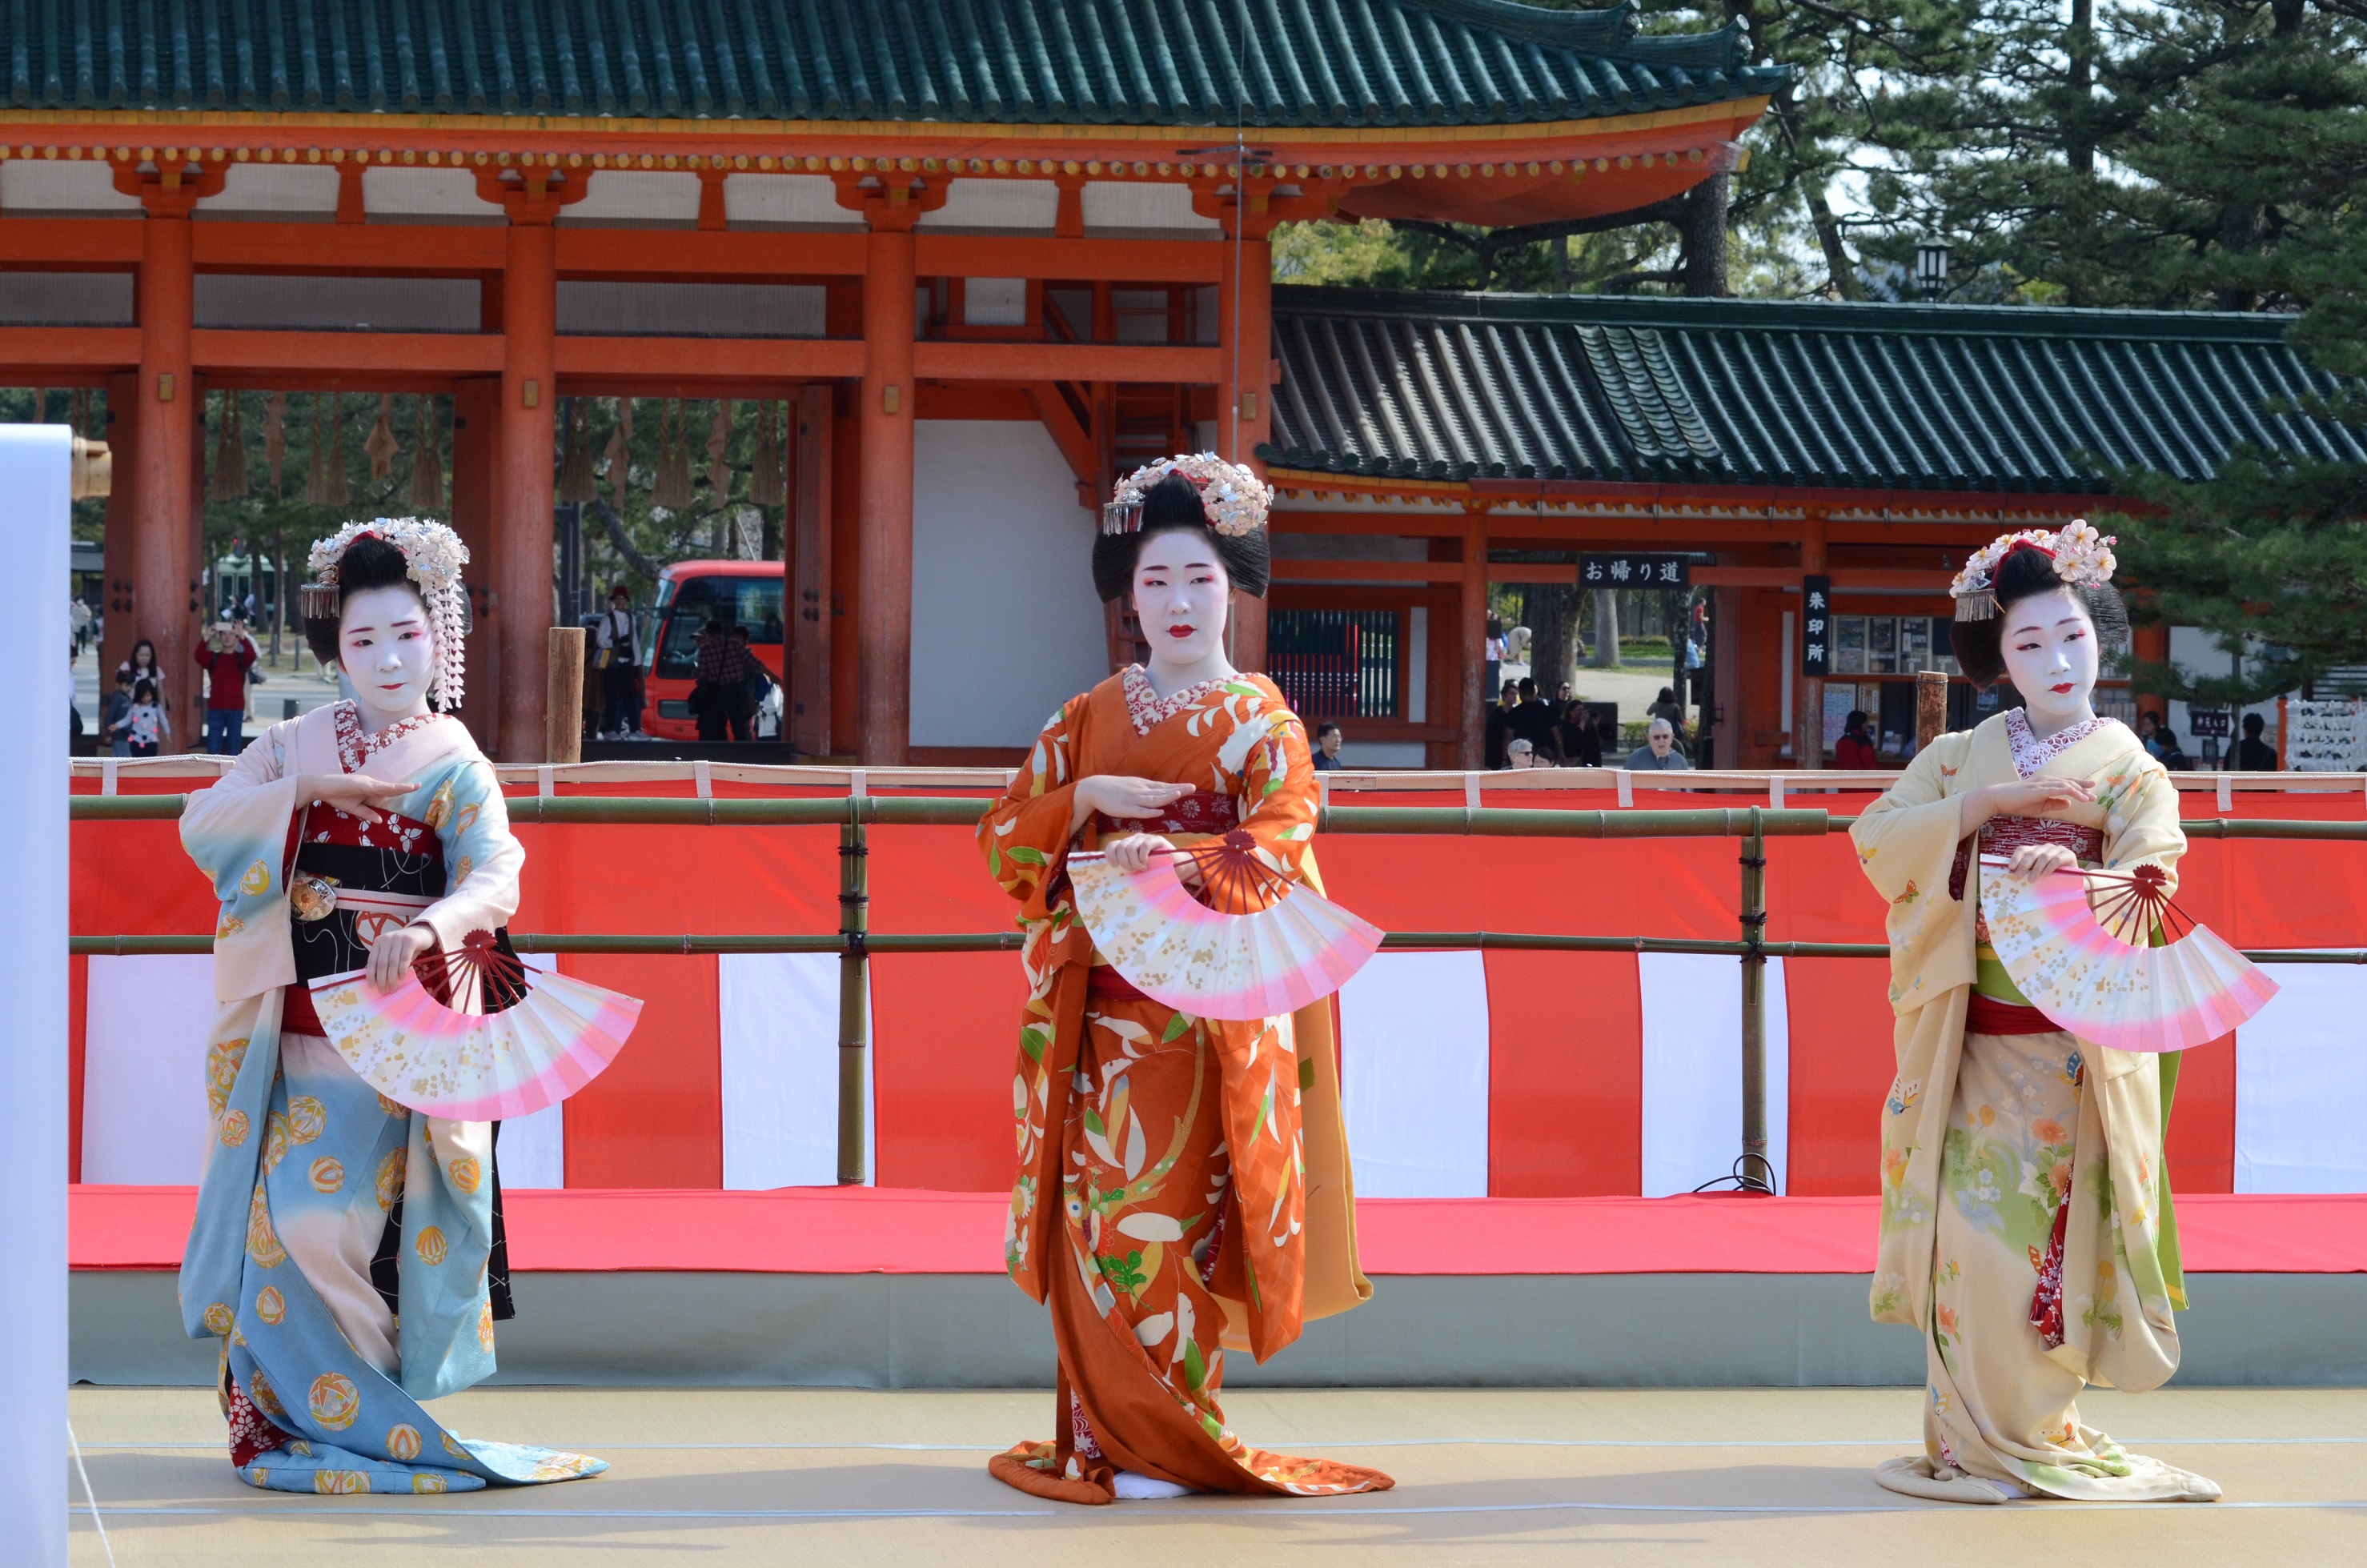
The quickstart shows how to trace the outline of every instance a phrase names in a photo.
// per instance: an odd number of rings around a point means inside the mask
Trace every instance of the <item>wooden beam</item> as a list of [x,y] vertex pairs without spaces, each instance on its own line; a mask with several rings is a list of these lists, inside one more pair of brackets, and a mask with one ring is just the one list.
[[0,267],[29,267],[61,264],[77,270],[124,270],[138,266],[143,253],[143,230],[137,215],[121,218],[46,219],[10,215],[0,226]]
[[1066,280],[1203,285],[1217,283],[1229,266],[1230,247],[1215,240],[1191,241],[1071,239],[1035,236],[991,236],[933,234],[924,230],[916,232],[916,265],[921,276],[1002,276]]
[[1098,454],[1093,434],[1079,420],[1057,382],[1044,381],[1029,384],[1025,394],[1081,486],[1090,493],[1098,490]]
[[258,274],[465,276],[501,269],[505,256],[505,228],[481,224],[360,224],[210,221],[195,224],[195,260],[201,270]]
[[[555,373],[572,381],[596,382],[601,388],[635,382],[659,382],[668,386],[724,381],[764,383],[782,389],[807,381],[851,378],[864,375],[866,351],[862,342],[827,339],[771,339],[587,336],[567,335],[554,339]],[[570,386],[570,393],[593,389]]]
[[198,371],[246,375],[289,373],[346,373],[451,377],[501,374],[504,361],[504,339],[500,334],[374,333],[236,329],[197,329],[190,333],[192,359]]
[[0,326],[0,378],[21,385],[40,370],[51,369],[101,372],[128,368],[141,363],[142,334],[138,327],[92,328]]
[[1374,581],[1456,583],[1464,581],[1467,567],[1457,562],[1308,559],[1278,559],[1272,562],[1271,578],[1277,582],[1331,581]]
[[924,378],[1025,381],[1060,380],[1168,383],[1214,383],[1221,377],[1221,353],[1216,347],[1138,344],[1079,344],[1042,342],[999,343],[925,341],[912,346],[912,375]]
[[862,276],[867,236],[858,228],[841,232],[729,231],[605,228],[562,221],[557,229],[559,271],[571,278],[739,281],[776,283],[832,276]]

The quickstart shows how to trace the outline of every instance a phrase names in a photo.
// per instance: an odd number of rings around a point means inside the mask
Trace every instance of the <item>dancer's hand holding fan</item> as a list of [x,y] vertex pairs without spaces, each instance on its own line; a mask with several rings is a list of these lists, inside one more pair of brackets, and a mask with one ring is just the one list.
[[310,988],[326,1033],[358,1076],[396,1102],[425,1113],[462,1121],[501,1120],[530,1113],[568,1098],[610,1064],[638,1021],[641,1001],[556,972],[530,972],[491,932],[476,931],[455,952],[431,951],[418,959],[398,987],[381,990],[362,969],[313,981]]

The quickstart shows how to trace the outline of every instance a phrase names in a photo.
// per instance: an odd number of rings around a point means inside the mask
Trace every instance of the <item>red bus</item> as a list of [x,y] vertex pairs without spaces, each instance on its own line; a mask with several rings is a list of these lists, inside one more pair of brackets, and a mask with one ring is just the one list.
[[747,627],[753,652],[776,683],[783,678],[785,567],[778,561],[697,560],[673,564],[662,570],[645,649],[643,732],[655,739],[696,740],[698,727],[687,703],[696,678],[696,634],[710,618]]

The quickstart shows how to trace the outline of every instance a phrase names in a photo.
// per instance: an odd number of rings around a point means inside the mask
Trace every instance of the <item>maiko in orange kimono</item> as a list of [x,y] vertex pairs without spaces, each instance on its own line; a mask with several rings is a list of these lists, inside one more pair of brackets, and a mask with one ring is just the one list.
[[[1006,1233],[1007,1267],[1017,1285],[1050,1308],[1059,1365],[1054,1439],[1020,1445],[990,1462],[995,1476],[1030,1494],[1083,1504],[1113,1501],[1118,1470],[1209,1492],[1317,1496],[1388,1488],[1390,1477],[1368,1469],[1250,1448],[1226,1427],[1218,1398],[1227,1344],[1263,1359],[1295,1341],[1306,1318],[1347,1309],[1371,1293],[1355,1263],[1353,1207],[1328,1001],[1291,1016],[1240,1022],[1193,1018],[1142,995],[1101,959],[1074,910],[1065,856],[1129,832],[1156,832],[1181,845],[1240,829],[1272,867],[1318,887],[1311,852],[1317,792],[1305,731],[1275,687],[1261,675],[1201,682],[1161,700],[1138,666],[1070,701],[1044,729],[1026,766],[979,829],[989,869],[1021,904],[1028,987],[1014,1089],[1019,1168]],[[1090,818],[1071,840],[1074,785],[1099,773],[1193,784],[1195,791],[1147,821]]]

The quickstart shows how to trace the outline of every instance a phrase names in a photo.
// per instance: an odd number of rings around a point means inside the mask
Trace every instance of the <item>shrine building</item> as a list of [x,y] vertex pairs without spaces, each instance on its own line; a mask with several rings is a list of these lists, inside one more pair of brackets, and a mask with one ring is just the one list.
[[2261,318],[1605,298],[1511,299],[1273,288],[1270,233],[1281,221],[1331,216],[1510,225],[1606,217],[1661,203],[1730,171],[1784,72],[1748,65],[1739,31],[1645,36],[1631,8],[1551,13],[1495,0],[1263,0],[1254,7],[1084,0],[906,0],[868,9],[796,0],[764,8],[483,3],[106,10],[84,2],[0,16],[0,383],[106,389],[115,460],[104,561],[108,661],[150,637],[166,671],[186,671],[201,622],[204,399],[214,390],[437,392],[453,400],[451,518],[474,553],[470,726],[504,761],[541,758],[561,398],[765,399],[787,408],[786,660],[797,749],[878,764],[1014,761],[1052,706],[1131,653],[1130,627],[1094,601],[1087,562],[1097,504],[1119,472],[1172,451],[1206,448],[1261,465],[1281,491],[1270,598],[1241,601],[1235,661],[1265,668],[1269,632],[1376,616],[1388,667],[1338,700],[1367,756],[1411,764],[1478,766],[1483,622],[1489,581],[1574,581],[1576,549],[1678,551],[1712,598],[1711,740],[1721,766],[1815,763],[1826,696],[1800,667],[1802,581],[1828,577],[1837,610],[1892,641],[1868,688],[1899,673],[1913,620],[1942,615],[1953,565],[2002,525],[2052,522],[2107,500],[2095,458],[2194,471],[2272,423],[2259,399],[2317,383]]

